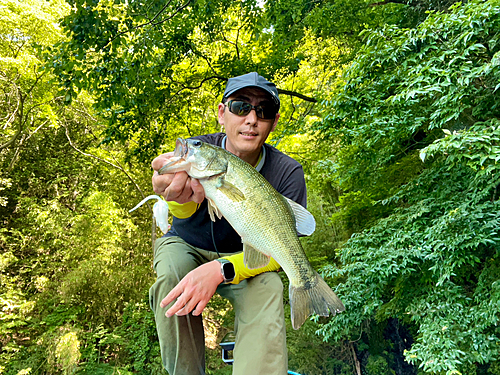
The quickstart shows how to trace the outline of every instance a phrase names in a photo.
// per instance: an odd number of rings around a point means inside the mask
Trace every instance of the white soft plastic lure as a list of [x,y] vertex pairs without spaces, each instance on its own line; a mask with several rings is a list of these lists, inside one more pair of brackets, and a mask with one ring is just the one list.
[[147,201],[152,199],[156,199],[157,201],[153,206],[153,215],[156,221],[156,223],[160,228],[163,233],[167,233],[171,227],[168,223],[168,206],[166,202],[159,196],[155,195],[150,195],[142,200],[141,202],[136,205],[133,209],[129,210],[129,213],[135,210],[143,205]]

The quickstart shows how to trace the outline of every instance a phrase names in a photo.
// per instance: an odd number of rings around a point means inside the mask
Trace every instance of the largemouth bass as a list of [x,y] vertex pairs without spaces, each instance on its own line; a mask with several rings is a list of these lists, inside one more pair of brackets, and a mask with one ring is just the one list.
[[249,164],[222,148],[196,140],[185,140],[178,138],[173,156],[167,164],[159,170],[159,174],[172,173],[184,170],[190,177],[198,179],[204,188],[210,215],[213,221],[224,216],[234,229],[242,238],[245,264],[248,268],[253,269],[267,266],[271,256],[278,262],[288,276],[290,282],[289,291],[292,325],[294,329],[298,329],[312,313],[325,317],[346,310],[341,301],[316,271],[312,268],[300,243],[297,232],[306,235],[313,234],[315,227],[314,218],[304,207],[278,193],[262,175]]

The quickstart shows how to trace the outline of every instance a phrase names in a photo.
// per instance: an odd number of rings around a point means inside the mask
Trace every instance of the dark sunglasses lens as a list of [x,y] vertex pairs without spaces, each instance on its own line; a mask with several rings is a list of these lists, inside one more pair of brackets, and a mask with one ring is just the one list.
[[276,112],[274,108],[270,107],[259,107],[259,109],[255,111],[257,112],[257,116],[263,119],[274,119],[276,116]]
[[244,116],[248,114],[251,111],[252,107],[249,103],[244,102],[240,101],[235,101],[230,103],[230,108],[229,108],[231,112],[239,116]]
[[276,110],[272,107],[264,107],[260,106],[254,107],[250,104],[246,102],[240,101],[229,101],[228,105],[230,112],[239,116],[244,116],[248,115],[253,108],[255,108],[257,117],[264,119],[274,119],[276,115]]

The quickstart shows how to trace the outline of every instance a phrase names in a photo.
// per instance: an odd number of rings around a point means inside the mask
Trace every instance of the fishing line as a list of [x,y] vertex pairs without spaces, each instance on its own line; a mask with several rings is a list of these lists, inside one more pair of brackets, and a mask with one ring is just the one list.
[[214,248],[217,253],[217,255],[220,257],[221,256],[217,248],[214,236],[213,227],[213,222],[214,221],[210,220],[211,228],[211,235]]

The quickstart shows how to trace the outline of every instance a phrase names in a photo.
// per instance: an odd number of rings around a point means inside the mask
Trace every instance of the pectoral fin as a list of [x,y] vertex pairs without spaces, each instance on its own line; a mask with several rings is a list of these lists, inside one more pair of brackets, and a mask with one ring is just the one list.
[[207,197],[208,209],[208,210],[211,220],[215,222],[215,217],[217,217],[220,219],[222,218],[222,214],[218,208],[215,204],[212,199],[208,198]]
[[245,266],[251,269],[261,268],[267,266],[270,260],[270,257],[258,251],[248,244],[244,242],[243,246],[244,258],[244,262]]
[[234,185],[225,180],[224,177],[220,177],[216,186],[220,192],[224,194],[228,198],[234,202],[239,202],[245,200],[245,195]]
[[315,230],[316,225],[315,220],[312,214],[305,208],[299,204],[292,200],[288,198],[283,196],[289,204],[293,212],[295,218],[296,224],[296,230],[299,234],[306,235],[311,235]]

